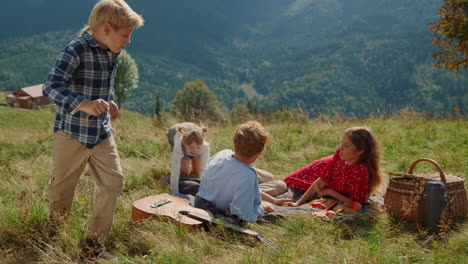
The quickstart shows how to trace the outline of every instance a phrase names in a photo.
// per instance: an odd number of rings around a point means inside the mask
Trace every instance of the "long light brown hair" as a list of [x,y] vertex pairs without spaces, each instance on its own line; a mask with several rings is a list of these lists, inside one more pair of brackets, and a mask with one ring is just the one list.
[[373,194],[377,194],[382,195],[386,184],[384,176],[380,168],[380,162],[382,158],[382,154],[381,147],[379,143],[370,128],[366,127],[353,127],[345,130],[344,134],[348,136],[351,140],[357,150],[365,150],[360,156],[358,160],[365,163],[367,167],[369,175],[369,182],[370,182],[368,195]]

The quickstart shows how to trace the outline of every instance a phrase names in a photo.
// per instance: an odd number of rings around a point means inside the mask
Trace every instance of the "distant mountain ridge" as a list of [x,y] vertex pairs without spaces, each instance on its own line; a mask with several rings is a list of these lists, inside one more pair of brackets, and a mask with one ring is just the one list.
[[[378,112],[388,112],[410,105],[417,109],[435,113],[451,112],[456,105],[464,110],[468,100],[468,80],[466,71],[455,73],[433,68],[431,39],[433,34],[428,31],[426,24],[436,19],[441,2],[437,0],[263,0],[220,1],[216,0],[190,1],[183,0],[161,1],[127,1],[138,13],[142,13],[146,21],[145,26],[135,32],[127,50],[137,61],[140,73],[140,88],[131,93],[127,107],[145,113],[152,111],[154,95],[158,92],[167,104],[188,80],[203,79],[208,85],[229,108],[236,104],[249,102],[270,109],[285,107],[301,107],[312,115],[335,111],[347,114],[362,115]],[[7,2],[0,13],[0,22],[13,24],[0,33],[0,90],[10,90],[22,84],[27,85],[42,82],[58,52],[86,22],[94,1],[18,0]],[[24,19],[17,19],[19,13],[27,14]]]

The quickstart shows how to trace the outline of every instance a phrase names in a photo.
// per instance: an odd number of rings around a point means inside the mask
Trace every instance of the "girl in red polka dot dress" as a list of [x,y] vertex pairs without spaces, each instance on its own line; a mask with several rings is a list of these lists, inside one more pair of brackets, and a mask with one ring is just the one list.
[[379,145],[370,129],[365,127],[353,127],[346,130],[343,135],[341,143],[335,154],[317,160],[289,174],[283,181],[291,188],[306,192],[295,202],[289,202],[282,204],[288,206],[299,206],[309,201],[314,197],[330,196],[350,207],[355,201],[361,205],[369,198],[369,195],[376,191],[383,182],[383,176],[381,172],[379,164],[381,157],[381,153]]

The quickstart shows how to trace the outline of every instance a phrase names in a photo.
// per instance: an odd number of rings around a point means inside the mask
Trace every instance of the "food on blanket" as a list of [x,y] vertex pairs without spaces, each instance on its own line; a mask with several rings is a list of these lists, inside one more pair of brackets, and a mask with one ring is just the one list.
[[338,213],[340,213],[344,210],[344,206],[340,204],[341,205],[337,205],[333,208],[333,212],[334,211]]
[[336,218],[337,215],[335,211],[329,210],[325,212],[325,214],[328,219],[332,219]]
[[373,203],[371,204],[367,207],[370,211],[375,212],[384,212],[384,206],[381,204],[377,203]]
[[324,198],[320,198],[312,201],[309,203],[309,207],[323,210],[327,210],[333,207],[336,203],[333,199]]
[[354,202],[351,204],[351,208],[357,211],[360,211],[362,209],[362,205],[358,202]]
[[336,206],[332,209],[337,213],[339,213],[350,214],[358,212],[357,210],[350,208],[341,204]]
[[313,201],[309,204],[311,208],[324,209],[323,204],[318,201]]
[[336,218],[337,215],[336,214],[334,211],[311,211],[313,212],[309,212],[308,215],[313,217],[316,218],[330,220]]
[[325,212],[323,211],[310,211],[312,212],[308,212],[308,215],[313,217],[316,218],[322,219],[326,218]]

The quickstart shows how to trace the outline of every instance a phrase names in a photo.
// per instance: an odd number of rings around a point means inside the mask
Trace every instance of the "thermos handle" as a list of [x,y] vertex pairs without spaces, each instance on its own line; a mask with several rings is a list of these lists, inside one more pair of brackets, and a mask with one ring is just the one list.
[[412,163],[408,171],[408,174],[412,175],[413,173],[413,171],[416,165],[417,164],[422,161],[426,161],[431,163],[436,167],[439,172],[439,173],[441,180],[444,184],[446,184],[446,180],[445,175],[442,169],[439,164],[435,161],[431,159],[426,158],[422,158],[417,160]]

